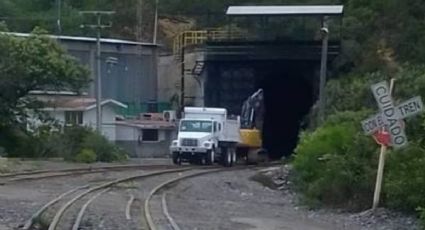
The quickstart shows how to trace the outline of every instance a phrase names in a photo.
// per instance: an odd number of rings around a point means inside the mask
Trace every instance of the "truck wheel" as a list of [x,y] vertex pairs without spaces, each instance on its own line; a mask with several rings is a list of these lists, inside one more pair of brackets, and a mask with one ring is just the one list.
[[206,160],[206,164],[208,165],[212,165],[214,163],[215,153],[215,149],[213,148],[207,152]]
[[231,152],[230,150],[231,156],[231,164],[234,165],[235,165],[237,160],[236,157],[236,149],[235,148],[231,148]]
[[173,158],[173,163],[177,165],[181,165],[181,157],[180,157],[178,152],[173,152],[172,156]]
[[225,149],[227,150],[223,152],[223,165],[226,167],[231,167],[232,165],[232,156],[231,151],[228,150],[230,149]]
[[247,155],[247,161],[246,161],[248,165],[257,164],[258,162],[258,149],[249,149]]

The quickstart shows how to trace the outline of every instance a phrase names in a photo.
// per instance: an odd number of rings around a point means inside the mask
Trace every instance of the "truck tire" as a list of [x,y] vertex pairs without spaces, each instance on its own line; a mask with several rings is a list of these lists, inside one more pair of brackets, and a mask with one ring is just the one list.
[[234,148],[230,148],[231,160],[231,165],[236,165],[237,160],[236,157],[237,157],[236,154],[236,149]]
[[232,155],[230,149],[224,148],[224,150],[222,154],[223,158],[223,165],[226,167],[231,167],[232,165]]
[[249,165],[257,164],[258,162],[258,150],[260,149],[249,149],[247,155],[246,164]]
[[207,152],[206,161],[206,165],[212,165],[214,163],[215,153],[215,148],[213,148]]
[[177,165],[181,165],[181,157],[180,157],[178,152],[173,152],[172,156],[173,160],[173,163]]

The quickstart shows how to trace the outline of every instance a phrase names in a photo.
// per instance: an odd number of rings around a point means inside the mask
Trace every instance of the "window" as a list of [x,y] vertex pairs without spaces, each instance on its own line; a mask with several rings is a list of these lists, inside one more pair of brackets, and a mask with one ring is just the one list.
[[214,133],[217,132],[217,122],[214,122],[214,128],[213,126]]
[[83,124],[83,112],[81,111],[65,111],[65,122],[66,124],[79,125]]
[[207,121],[185,120],[181,122],[180,131],[187,132],[211,132],[212,130],[212,126],[213,126],[211,121]]
[[143,129],[142,132],[142,141],[157,141],[159,140],[158,135],[158,130],[156,129]]

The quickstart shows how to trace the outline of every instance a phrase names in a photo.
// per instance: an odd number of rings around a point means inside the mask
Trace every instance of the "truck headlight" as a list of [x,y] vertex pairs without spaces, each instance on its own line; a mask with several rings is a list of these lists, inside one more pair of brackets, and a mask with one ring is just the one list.
[[178,145],[178,141],[176,140],[172,142],[172,146],[177,146]]
[[211,143],[207,142],[202,145],[205,145],[203,146],[207,148],[211,147]]

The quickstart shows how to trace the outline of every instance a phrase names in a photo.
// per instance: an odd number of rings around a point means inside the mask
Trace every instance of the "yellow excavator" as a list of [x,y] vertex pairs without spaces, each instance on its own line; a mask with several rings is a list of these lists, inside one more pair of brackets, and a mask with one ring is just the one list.
[[262,141],[262,131],[264,112],[264,97],[263,90],[259,89],[253,94],[245,100],[242,106],[241,117],[241,123],[240,134],[241,140],[237,147],[237,153],[240,159],[245,159],[247,164],[255,164],[261,162],[267,161],[268,158],[266,149],[263,148]]

